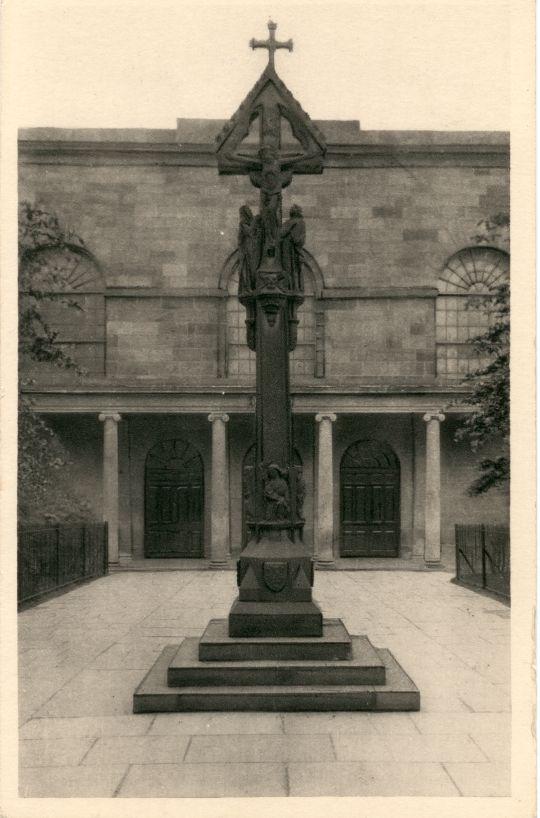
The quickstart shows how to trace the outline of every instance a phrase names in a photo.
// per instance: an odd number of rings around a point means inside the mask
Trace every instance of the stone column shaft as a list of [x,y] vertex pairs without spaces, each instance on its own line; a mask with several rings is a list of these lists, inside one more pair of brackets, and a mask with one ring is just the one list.
[[332,413],[321,413],[316,415],[315,420],[319,424],[318,437],[318,457],[316,487],[317,493],[316,558],[319,563],[329,564],[333,562],[334,511],[333,456],[332,424],[336,419],[336,415]]
[[440,424],[446,417],[441,413],[426,413],[423,418],[426,423],[426,461],[425,484],[425,539],[424,558],[426,563],[439,563],[441,558],[441,508],[440,485],[441,481],[440,470]]
[[104,423],[103,432],[103,520],[108,523],[108,560],[110,564],[118,563],[119,557],[119,467],[118,444],[118,424],[121,419],[120,414],[113,412],[104,412],[99,414],[99,420]]
[[229,502],[229,476],[226,425],[229,419],[228,414],[218,413],[212,413],[207,417],[212,424],[211,507],[211,547],[210,564],[217,567],[221,567],[227,564],[230,551]]

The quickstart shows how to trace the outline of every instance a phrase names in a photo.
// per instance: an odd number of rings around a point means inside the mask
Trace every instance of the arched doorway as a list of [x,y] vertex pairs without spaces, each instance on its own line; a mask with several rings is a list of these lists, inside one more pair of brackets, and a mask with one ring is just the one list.
[[348,448],[342,458],[340,470],[341,501],[340,505],[341,525],[340,555],[346,557],[395,557],[399,555],[400,526],[400,466],[398,458],[388,444],[372,440],[359,440]]
[[[245,548],[252,534],[252,526],[249,524],[252,519],[252,500],[255,490],[254,482],[255,462],[255,443],[247,451],[243,459],[242,472],[242,539],[241,546],[242,550]],[[301,471],[303,466],[301,457],[296,447],[293,452],[293,458],[294,466]]]
[[204,557],[203,540],[204,480],[203,461],[197,449],[187,441],[180,439],[170,439],[155,445],[147,455],[145,470],[145,557],[160,558],[200,558]]

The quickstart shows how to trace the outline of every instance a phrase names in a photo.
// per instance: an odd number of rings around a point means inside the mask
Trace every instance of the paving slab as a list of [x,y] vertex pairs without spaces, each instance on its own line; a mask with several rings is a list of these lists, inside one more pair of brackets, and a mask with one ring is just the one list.
[[147,668],[155,659],[159,653],[160,646],[153,641],[149,643],[145,640],[141,645],[134,646],[131,642],[115,643],[99,655],[91,662],[90,667],[100,670],[124,670],[129,669],[138,670]]
[[372,722],[376,731],[380,734],[385,736],[402,735],[415,735],[419,732],[411,718],[411,714],[407,713],[393,713],[380,712],[372,716]]
[[498,732],[484,732],[477,730],[470,730],[470,738],[478,745],[489,761],[510,766],[511,746],[511,736],[509,730],[502,730]]
[[510,768],[509,764],[493,763],[486,762],[482,764],[472,763],[450,763],[443,765],[458,788],[461,795],[466,796],[484,797],[495,796],[502,797],[511,795],[511,789]]
[[309,764],[288,764],[290,795],[299,797],[332,796],[459,796],[459,791],[441,764],[432,763],[416,764],[402,764],[390,763],[386,760],[381,762],[365,762],[347,763],[337,762],[331,766],[319,763]]
[[465,689],[460,692],[460,696],[466,705],[472,710],[476,712],[510,712],[511,708],[511,700],[509,692],[499,690],[494,686],[485,685],[480,688],[470,689]]
[[98,738],[102,736],[135,736],[147,733],[155,717],[151,714],[101,717],[97,716],[92,717],[48,718],[32,718],[20,728],[20,739],[36,739],[80,737]]
[[443,693],[428,695],[420,683],[419,683],[422,693],[421,712],[429,714],[433,714],[437,716],[441,714],[449,714],[470,713],[470,710],[461,699],[450,693]]
[[66,738],[27,739],[19,741],[19,767],[78,765],[92,746],[94,739],[87,737],[71,737]]
[[332,713],[284,713],[282,717],[284,733],[295,734],[318,734],[327,733],[331,734],[351,732],[366,736],[378,734],[372,714],[363,712]]
[[247,713],[237,712],[209,713],[158,714],[151,716],[140,714],[133,717],[139,719],[141,716],[154,719],[149,731],[149,735],[174,735],[179,734],[190,735],[273,734],[283,733],[283,717],[279,714],[255,712]]
[[499,733],[509,739],[511,724],[510,713],[476,713],[467,711],[463,712],[452,712],[454,713],[424,712],[413,713],[409,716],[422,734],[470,734]]
[[186,757],[186,762],[254,762],[280,762],[326,760],[332,762],[336,759],[330,735],[320,735],[233,735],[193,736]]
[[112,764],[119,759],[128,764],[177,764],[183,761],[190,741],[189,737],[178,735],[171,736],[149,735],[142,736],[116,737],[100,737],[92,746],[82,762],[86,765],[101,766]]
[[[373,743],[373,752],[382,758],[372,758],[379,761],[384,758],[398,762],[450,762],[454,761],[475,762],[485,762],[487,758],[474,741],[467,736],[439,735],[409,735],[395,734],[387,737],[379,736]],[[370,756],[366,752],[366,744],[368,740],[364,735],[340,734],[334,737],[334,743],[337,759],[341,761],[358,761],[369,760]],[[383,745],[386,749],[387,754],[383,755]]]
[[203,797],[207,798],[271,796],[275,797],[286,796],[288,792],[285,764],[240,764],[236,763],[218,764],[211,763],[199,764],[185,763],[181,765],[168,764],[158,765],[132,765],[118,792],[119,797],[139,798],[144,797],[188,798]]
[[357,761],[388,762],[394,760],[391,749],[393,738],[376,733],[372,735],[345,733],[333,734],[333,744],[335,751],[336,757],[338,761]]
[[19,776],[19,797],[42,798],[105,798],[113,796],[128,769],[128,765],[116,764],[98,768],[94,767],[73,766],[27,768],[21,770]]
[[83,671],[52,696],[49,701],[40,708],[37,714],[43,716],[117,715],[132,713],[132,703],[133,691],[140,680],[140,670],[133,670],[111,671],[87,669]]

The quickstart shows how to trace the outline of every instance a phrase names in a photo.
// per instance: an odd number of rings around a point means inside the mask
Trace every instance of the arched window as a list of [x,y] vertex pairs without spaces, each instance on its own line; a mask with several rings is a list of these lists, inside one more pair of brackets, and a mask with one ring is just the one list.
[[[29,253],[23,263],[24,267],[20,297],[32,299],[26,288],[31,282],[31,288],[46,294],[39,306],[40,313],[51,330],[58,334],[54,343],[84,369],[93,374],[104,374],[105,332],[104,274],[94,256],[82,247],[65,245],[61,249],[55,246],[41,247]],[[41,363],[39,371],[44,371]],[[29,361],[29,369],[33,368]]]
[[483,333],[489,326],[491,315],[489,297],[499,285],[507,281],[509,273],[509,255],[503,251],[489,247],[478,246],[461,250],[449,259],[438,282],[439,294],[437,298],[436,311],[437,373],[443,381],[461,381],[468,374],[485,365],[487,361],[476,354],[471,342],[473,338]]
[[[255,378],[255,352],[249,349],[246,342],[245,309],[238,300],[238,270],[231,274],[228,283],[227,312],[227,373],[229,377]],[[298,311],[297,345],[290,357],[290,369],[291,379],[313,376],[315,372],[316,355],[315,308],[315,297],[311,274],[306,273],[304,283],[304,301]]]
[[297,333],[297,344],[290,356],[290,374],[292,380],[308,376],[313,377],[315,370],[316,349],[315,344],[316,340],[315,325],[315,299],[311,277],[304,269],[304,303],[299,307],[298,314],[299,323]]
[[255,352],[249,349],[246,342],[246,311],[238,299],[239,273],[237,269],[231,276],[228,283],[227,312],[227,376],[232,377],[242,376],[255,379],[255,363],[256,359]]

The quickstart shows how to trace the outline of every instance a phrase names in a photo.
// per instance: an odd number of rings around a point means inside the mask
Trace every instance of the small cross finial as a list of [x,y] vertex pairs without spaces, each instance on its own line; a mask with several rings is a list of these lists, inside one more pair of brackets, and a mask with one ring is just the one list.
[[292,38],[285,42],[280,42],[275,39],[275,32],[277,28],[277,24],[270,19],[268,23],[269,37],[267,40],[257,40],[253,38],[251,39],[249,44],[253,50],[257,48],[264,48],[268,50],[269,54],[269,65],[274,69],[274,55],[276,50],[280,48],[284,48],[292,52],[293,48],[293,43]]

